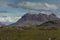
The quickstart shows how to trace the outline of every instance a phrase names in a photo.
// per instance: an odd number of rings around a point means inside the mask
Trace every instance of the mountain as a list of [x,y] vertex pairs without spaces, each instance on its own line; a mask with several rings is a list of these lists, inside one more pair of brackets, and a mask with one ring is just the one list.
[[49,21],[53,21],[57,23],[59,22],[60,24],[60,18],[58,18],[55,14],[51,14],[49,15],[40,13],[38,14],[34,14],[28,13],[24,15],[23,15],[21,19],[19,19],[16,23],[10,24],[13,26],[29,26],[36,25],[40,25]]

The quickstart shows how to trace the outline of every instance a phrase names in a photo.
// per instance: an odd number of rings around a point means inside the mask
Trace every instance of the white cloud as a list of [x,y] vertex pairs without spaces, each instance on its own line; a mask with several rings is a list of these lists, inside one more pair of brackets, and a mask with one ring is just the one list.
[[25,8],[30,9],[39,10],[43,9],[41,10],[57,10],[58,8],[59,7],[54,4],[42,3],[38,2],[40,3],[32,2],[20,2],[22,3],[18,3],[16,6]]
[[52,13],[47,11],[46,11],[42,11],[39,13],[47,14],[48,15]]
[[13,23],[19,20],[21,17],[12,17],[14,18],[10,17],[0,17],[0,22],[9,22]]

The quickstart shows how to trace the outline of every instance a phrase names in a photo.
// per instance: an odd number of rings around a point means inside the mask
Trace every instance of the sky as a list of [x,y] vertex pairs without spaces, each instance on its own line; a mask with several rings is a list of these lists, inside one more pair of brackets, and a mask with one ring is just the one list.
[[13,23],[19,20],[24,14],[32,12],[30,13],[40,13],[41,12],[42,13],[49,14],[53,13],[57,15],[59,18],[60,16],[60,0],[0,0],[0,22],[8,22]]

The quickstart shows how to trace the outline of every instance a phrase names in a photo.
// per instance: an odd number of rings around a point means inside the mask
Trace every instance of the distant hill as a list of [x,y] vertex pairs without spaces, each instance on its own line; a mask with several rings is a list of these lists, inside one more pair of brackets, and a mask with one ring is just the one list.
[[[11,24],[11,26],[27,26],[40,25],[46,23],[47,25],[46,21],[47,22],[50,21],[55,22],[58,24],[60,23],[60,18],[58,18],[55,14],[51,14],[49,15],[40,13],[38,14],[26,13],[28,14],[23,15],[21,19],[20,19],[15,23]],[[51,22],[49,22],[49,23],[50,23]]]
[[0,26],[2,26],[6,25],[5,22],[0,22]]
[[38,25],[36,25],[36,27],[44,29],[55,29],[60,28],[60,24],[55,22],[56,21],[49,21],[42,24]]

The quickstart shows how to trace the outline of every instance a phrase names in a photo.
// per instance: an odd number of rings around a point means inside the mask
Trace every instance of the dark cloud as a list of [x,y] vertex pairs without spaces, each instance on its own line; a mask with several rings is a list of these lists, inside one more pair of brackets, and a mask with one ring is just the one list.
[[7,13],[9,11],[0,11],[0,13]]
[[40,3],[32,2],[19,2],[21,3],[13,4],[9,4],[7,5],[15,8],[19,8],[17,7],[21,8],[28,9],[32,10],[30,9],[37,10],[57,10],[58,8],[59,7],[54,4],[44,3],[42,3],[38,2]]
[[19,7],[15,4],[8,4],[8,6],[10,6],[14,8],[18,8]]

